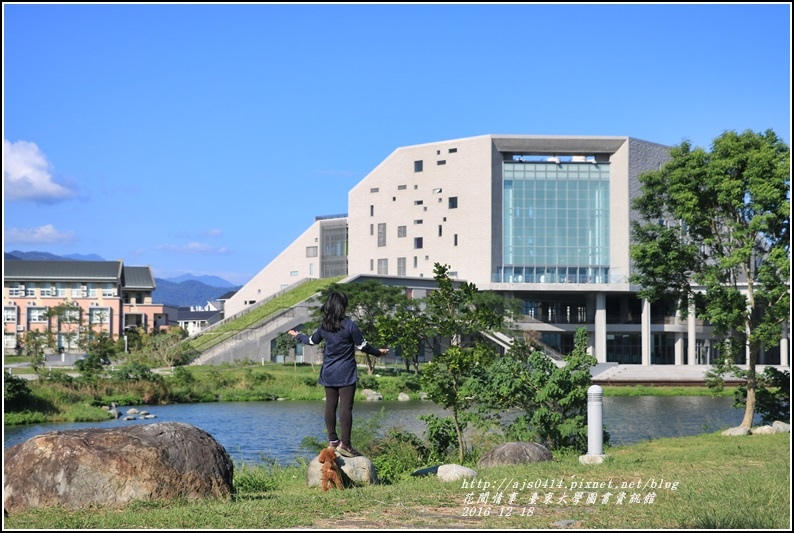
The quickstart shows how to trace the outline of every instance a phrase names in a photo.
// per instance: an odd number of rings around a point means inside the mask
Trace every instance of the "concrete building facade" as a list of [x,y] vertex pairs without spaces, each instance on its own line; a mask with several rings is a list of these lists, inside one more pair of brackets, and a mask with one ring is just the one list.
[[[671,305],[640,300],[636,295],[639,288],[630,284],[630,222],[636,218],[630,203],[640,192],[639,174],[660,168],[669,158],[669,146],[621,136],[569,136],[485,135],[398,148],[348,192],[348,217],[335,218],[337,232],[345,223],[348,242],[330,250],[322,247],[323,223],[320,219],[227,303],[227,316],[304,277],[376,276],[395,281],[403,278],[408,289],[416,278],[432,278],[435,263],[448,264],[451,277],[473,283],[481,290],[494,291],[521,299],[524,317],[520,328],[537,332],[542,342],[563,353],[569,353],[577,327],[588,328],[591,351],[600,363],[697,365],[711,363],[717,354],[712,345],[712,328],[691,316],[683,321]],[[759,363],[788,365],[788,330],[780,346],[768,347]],[[346,255],[346,271],[339,255],[326,255],[335,261],[336,269],[321,269],[323,254],[330,252]],[[317,245],[319,257],[310,255]]]

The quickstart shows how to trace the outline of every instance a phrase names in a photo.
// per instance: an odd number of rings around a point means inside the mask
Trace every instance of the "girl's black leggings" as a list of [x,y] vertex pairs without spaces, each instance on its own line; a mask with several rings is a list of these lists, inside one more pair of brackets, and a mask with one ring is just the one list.
[[[325,387],[326,396],[325,409],[325,422],[329,441],[340,440],[347,446],[351,446],[352,413],[356,384],[343,387]],[[337,410],[337,406],[339,413],[339,421],[341,429],[341,439],[339,437],[336,430]]]

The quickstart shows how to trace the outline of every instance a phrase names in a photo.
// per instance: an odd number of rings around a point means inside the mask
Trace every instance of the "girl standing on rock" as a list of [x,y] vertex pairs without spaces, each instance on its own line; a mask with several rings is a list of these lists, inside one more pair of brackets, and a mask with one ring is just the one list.
[[[355,352],[357,349],[374,356],[380,356],[389,352],[388,348],[378,349],[367,342],[356,323],[345,315],[348,302],[346,295],[339,292],[332,292],[321,308],[322,316],[321,326],[310,336],[291,329],[288,333],[305,345],[316,345],[325,340],[325,349],[318,382],[325,387],[326,398],[325,409],[325,420],[329,441],[329,446],[335,448],[344,457],[361,456],[351,445],[352,413],[356,384],[358,380]],[[341,428],[341,440],[336,431],[337,408],[339,411],[339,421]]]

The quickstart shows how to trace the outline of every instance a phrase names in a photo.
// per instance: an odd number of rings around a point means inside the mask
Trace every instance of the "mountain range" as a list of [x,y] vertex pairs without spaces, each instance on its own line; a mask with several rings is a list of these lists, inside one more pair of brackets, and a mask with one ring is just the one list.
[[[196,276],[189,274],[185,274],[174,278],[155,278],[156,289],[153,293],[153,301],[177,307],[205,306],[208,301],[216,300],[224,294],[238,290],[241,286],[236,286],[221,277],[208,275]],[[26,252],[16,250],[11,252],[4,252],[4,260],[63,260],[86,261],[106,261],[101,257],[95,254],[70,254],[61,256],[45,252],[32,251]]]

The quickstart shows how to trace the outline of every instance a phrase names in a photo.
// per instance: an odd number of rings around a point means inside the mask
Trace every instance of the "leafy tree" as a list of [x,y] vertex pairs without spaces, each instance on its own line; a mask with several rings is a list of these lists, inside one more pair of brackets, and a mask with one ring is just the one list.
[[45,364],[45,348],[47,345],[47,334],[44,332],[34,330],[30,330],[25,333],[23,343],[23,350],[25,355],[31,358],[31,367],[36,371]]
[[419,357],[424,349],[424,337],[426,328],[423,317],[421,316],[419,303],[414,300],[403,305],[391,316],[383,316],[378,322],[378,327],[381,338],[388,344],[395,347],[406,365],[406,372],[413,366],[415,375],[419,375]]
[[[81,307],[75,302],[65,301],[48,309],[46,315],[49,320],[55,318],[59,337],[65,340],[66,344],[65,348],[68,354],[71,352],[72,346],[78,344],[79,338],[79,332],[81,317]],[[49,331],[48,344],[51,348],[55,348],[55,338],[50,327]]]
[[181,328],[175,327],[168,330],[151,334],[143,337],[144,345],[144,350],[149,356],[153,360],[158,364],[169,367],[186,364],[194,356],[195,352],[188,344],[181,342],[187,337],[187,333]]
[[[408,333],[417,335],[433,351],[433,360],[424,366],[421,376],[422,387],[432,401],[451,411],[451,417],[457,439],[459,456],[461,463],[464,457],[463,431],[467,423],[467,411],[477,399],[467,393],[467,382],[480,376],[489,366],[497,354],[494,346],[483,339],[482,332],[502,329],[505,323],[504,306],[488,295],[481,295],[474,284],[464,282],[456,286],[448,274],[449,266],[436,263],[434,267],[434,279],[439,287],[423,299],[421,309],[416,309],[419,320],[415,323],[406,323],[406,327],[413,328],[418,324],[425,325],[422,332],[409,328]],[[392,338],[406,339],[409,335],[399,331],[400,324],[395,324],[396,331],[389,333]]]
[[[587,391],[592,383],[590,369],[598,361],[587,353],[587,332],[585,328],[578,328],[575,334],[573,351],[564,358],[566,365],[559,367],[540,350],[535,350],[525,340],[516,340],[506,356],[497,360],[479,382],[472,384],[472,392],[481,400],[480,411],[488,417],[499,419],[502,412],[512,408],[524,412],[504,428],[508,438],[525,441],[538,441],[553,450],[572,450],[583,452],[587,451]],[[604,442],[608,442],[608,435],[605,431]]]
[[[790,304],[789,280],[790,266],[790,149],[772,130],[757,134],[749,130],[742,133],[726,131],[714,140],[710,151],[693,147],[686,141],[672,148],[670,161],[660,169],[640,175],[641,193],[632,204],[641,217],[631,227],[633,242],[630,253],[635,267],[630,281],[642,285],[638,295],[653,302],[668,294],[675,297],[683,317],[697,299],[696,315],[712,324],[721,340],[721,354],[714,367],[712,385],[721,386],[723,374],[730,373],[747,378],[745,412],[741,426],[751,428],[756,407],[757,363],[760,346],[779,344],[784,321],[788,319]],[[746,372],[735,366],[748,351]]]
[[107,332],[101,332],[94,337],[87,347],[87,354],[85,358],[77,360],[75,363],[76,368],[84,374],[96,374],[102,371],[105,365],[109,364],[116,355],[116,344]]
[[280,332],[275,339],[275,344],[273,350],[274,354],[284,355],[285,361],[292,352],[294,356],[294,363],[295,369],[297,364],[297,356],[295,350],[295,339],[286,332]]

